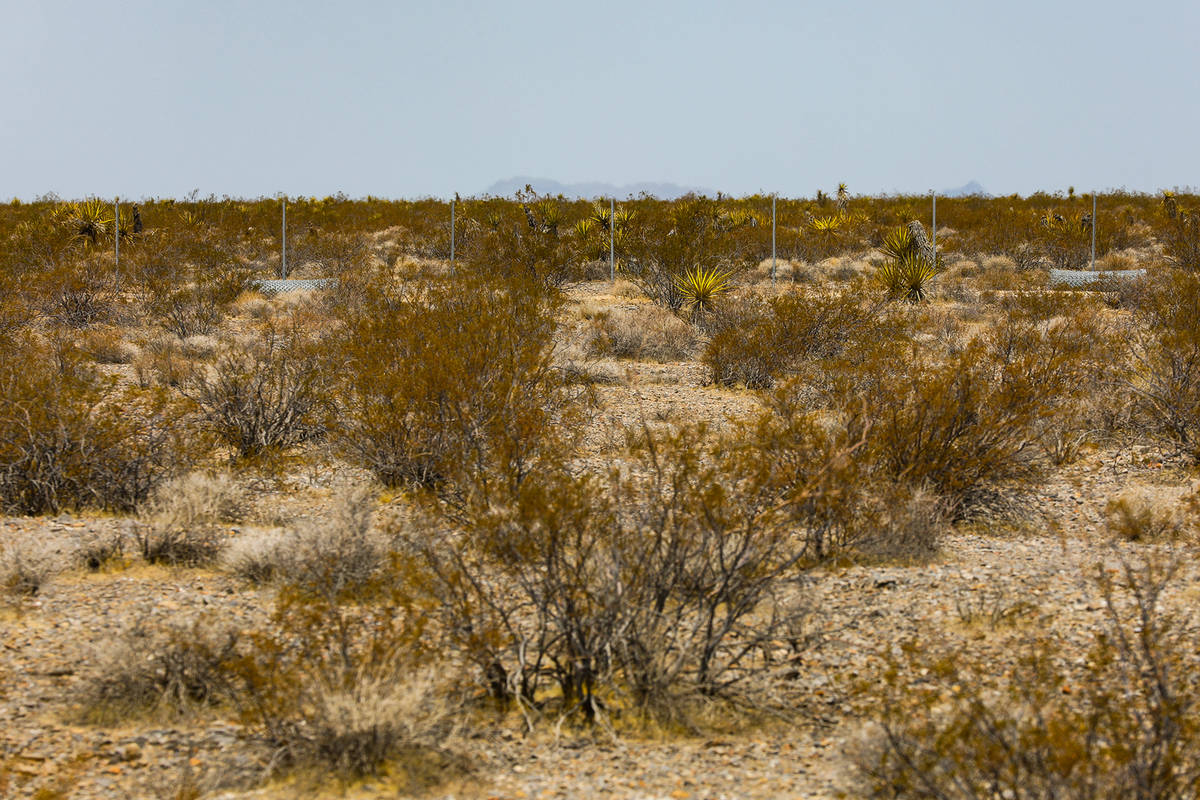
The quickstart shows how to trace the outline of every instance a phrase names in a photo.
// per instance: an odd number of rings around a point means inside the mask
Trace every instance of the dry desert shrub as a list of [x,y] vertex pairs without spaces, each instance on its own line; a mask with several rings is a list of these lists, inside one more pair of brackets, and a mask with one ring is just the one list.
[[171,338],[161,338],[148,341],[133,361],[134,375],[139,386],[145,389],[155,386],[178,387],[195,369],[195,365],[185,356],[177,339]]
[[393,543],[391,538],[371,523],[376,504],[375,493],[369,486],[349,491],[338,497],[328,513],[316,518],[303,520],[289,530],[274,529],[245,531],[233,541],[222,555],[222,564],[235,575],[251,582],[260,584],[283,581],[300,586],[331,585],[335,593],[352,592],[359,588],[368,586],[381,570],[388,566]]
[[225,473],[211,474],[195,472],[173,480],[161,486],[144,510],[145,522],[135,532],[141,557],[147,562],[194,566],[213,562],[226,544],[228,523],[237,521],[243,516],[245,499],[244,493],[231,476]]
[[588,350],[595,355],[639,360],[680,361],[688,359],[697,345],[696,331],[690,324],[658,305],[643,305],[631,309],[620,308],[608,313],[597,315],[593,320]]
[[326,417],[332,406],[327,376],[323,368],[323,354],[316,343],[295,326],[286,324],[279,326],[269,323],[255,339],[223,348],[213,367],[191,370],[180,383],[180,391],[198,407],[202,422],[221,443],[230,447],[237,458],[250,459],[272,455],[323,434]]
[[119,388],[113,379],[103,378],[73,357],[55,364],[52,354],[43,344],[27,339],[0,347],[0,506],[20,513],[37,514],[71,508],[93,507],[119,511],[131,511],[146,499],[153,489],[194,455],[196,444],[181,437],[182,408],[160,392]]
[[1200,274],[1165,269],[1146,285],[1144,293],[1133,311],[1137,326],[1130,332],[1128,340],[1130,364],[1125,379],[1154,428],[1176,442],[1180,447],[1195,456],[1200,451],[1200,328],[1195,323],[1195,309],[1200,301]]
[[462,504],[469,495],[485,499],[498,486],[519,483],[538,460],[557,450],[573,427],[569,424],[573,397],[553,360],[554,313],[558,300],[537,284],[518,282],[502,283],[470,274],[451,280],[420,282],[401,287],[370,287],[360,311],[351,312],[328,346],[337,372],[340,413],[328,432],[337,452],[352,463],[369,469],[387,486],[407,486],[432,490],[450,504]]
[[977,492],[995,484],[1027,486],[1041,475],[1034,428],[1044,402],[1036,386],[1016,373],[1003,380],[993,379],[993,366],[980,345],[974,343],[942,365],[922,369],[914,365],[907,375],[896,375],[872,388],[879,393],[867,395],[861,413],[851,404],[846,411],[863,415],[852,420],[851,427],[870,425],[868,445],[872,462],[889,478],[929,488],[945,498],[961,514]]
[[912,562],[927,560],[937,552],[942,538],[949,528],[952,510],[944,499],[924,488],[885,484],[876,486],[871,498],[876,507],[863,512],[864,519],[858,525],[866,528],[854,541],[854,550],[871,558]]
[[241,718],[274,749],[273,769],[318,768],[348,779],[378,774],[386,763],[415,751],[435,759],[453,726],[458,708],[446,679],[454,673],[438,665],[425,629],[424,615],[409,602],[410,591],[391,576],[378,576],[367,586],[347,584],[331,571],[312,580],[282,586],[270,624],[254,634],[235,670],[241,689]]
[[237,692],[233,667],[238,656],[239,633],[234,627],[202,617],[190,621],[156,622],[146,619],[137,622],[100,652],[95,672],[85,683],[80,697],[82,718],[91,724],[120,725],[138,717],[152,716],[164,719],[176,719],[236,700]]
[[78,554],[74,548],[61,540],[26,540],[7,543],[0,547],[0,591],[16,597],[26,597],[38,594],[56,575],[75,566],[78,561]]
[[1165,610],[1160,603],[1174,575],[1174,565],[1152,562],[1142,565],[1125,564],[1115,577],[1098,569],[1107,612],[1105,624],[1094,635],[1086,659],[1068,658],[1059,641],[1048,635],[1025,637],[1011,670],[998,671],[994,662],[929,642],[911,642],[872,689],[879,715],[855,757],[860,781],[855,791],[868,797],[972,799],[1007,797],[1083,800],[1110,796],[1160,799],[1194,797],[1200,785],[1200,728],[1197,724],[1200,687],[1195,661],[1197,642],[1190,615]]
[[674,312],[682,310],[687,298],[681,287],[688,271],[733,276],[752,267],[761,260],[762,241],[752,233],[762,230],[754,213],[741,209],[726,208],[718,201],[703,197],[689,196],[681,199],[668,208],[652,213],[648,209],[634,218],[626,237],[625,256],[622,262],[622,274],[640,288],[646,297]]
[[1197,530],[1197,494],[1193,494],[1175,502],[1165,498],[1155,498],[1144,493],[1126,492],[1106,503],[1105,511],[1105,525],[1109,534],[1124,541],[1150,543],[1194,541]]
[[236,577],[256,585],[264,585],[286,576],[294,537],[289,531],[279,528],[242,528],[238,536],[230,540],[220,556],[221,567]]
[[796,292],[763,301],[749,297],[728,305],[714,315],[708,325],[713,333],[700,359],[709,368],[713,382],[724,385],[743,384],[749,388],[769,388],[783,376],[798,369],[803,362],[836,356],[854,343],[891,335],[882,323],[882,304],[853,291],[842,294]]
[[137,349],[125,341],[120,330],[115,328],[104,328],[94,327],[84,333],[78,345],[82,353],[88,358],[98,364],[130,364],[137,355]]
[[560,469],[534,472],[507,501],[481,509],[461,527],[443,526],[440,534],[430,537],[431,524],[401,532],[413,585],[442,618],[448,650],[474,666],[478,682],[494,699],[519,706],[530,722],[543,714],[591,721],[654,719],[693,726],[697,707],[723,701],[761,704],[758,679],[780,665],[776,654],[797,652],[805,646],[804,622],[810,613],[796,582],[806,567],[838,547],[846,500],[839,488],[848,476],[849,443],[797,424],[788,433],[768,433],[776,445],[769,455],[752,443],[714,441],[703,426],[689,426],[664,434],[645,429],[631,434],[625,465],[606,477]]

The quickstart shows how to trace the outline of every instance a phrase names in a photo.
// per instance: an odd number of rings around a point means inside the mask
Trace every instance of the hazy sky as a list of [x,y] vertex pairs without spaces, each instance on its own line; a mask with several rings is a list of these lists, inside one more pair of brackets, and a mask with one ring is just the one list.
[[181,196],[190,191],[245,196],[350,194],[401,197],[479,193],[499,178],[531,174],[565,181],[667,181],[743,194],[759,191],[807,196],[845,180],[853,193],[916,192],[978,180],[993,193],[1122,187],[1137,191],[1200,184],[1200,1],[1129,1],[787,2],[525,1],[493,2],[126,1],[0,0],[0,196]]

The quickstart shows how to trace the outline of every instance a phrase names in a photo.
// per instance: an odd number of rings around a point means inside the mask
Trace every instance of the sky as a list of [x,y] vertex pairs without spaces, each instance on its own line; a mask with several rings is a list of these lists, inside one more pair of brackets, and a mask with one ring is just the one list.
[[1200,184],[1200,3],[1195,0],[841,2],[546,0],[393,2],[284,0],[0,1],[0,197],[181,197],[190,192],[247,197],[346,194],[406,198],[479,194],[498,179],[527,174],[563,181],[670,182],[741,195],[759,192],[806,197],[846,182],[852,194],[917,193],[978,181],[993,194],[1122,188],[1137,192]]

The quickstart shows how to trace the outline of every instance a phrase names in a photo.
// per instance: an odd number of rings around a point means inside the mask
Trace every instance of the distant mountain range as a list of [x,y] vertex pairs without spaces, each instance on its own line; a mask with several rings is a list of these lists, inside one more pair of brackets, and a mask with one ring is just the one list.
[[[498,197],[508,197],[530,185],[538,194],[588,199],[614,197],[620,199],[644,193],[662,199],[673,199],[691,193],[711,196],[716,194],[713,190],[701,187],[686,186],[665,182],[641,182],[624,185],[616,185],[603,182],[584,182],[564,183],[544,177],[514,176],[494,183],[486,189],[485,194]],[[940,191],[939,196],[945,197],[992,196],[978,181],[972,180],[962,186]]]
[[539,194],[555,196],[560,195],[588,199],[610,197],[620,199],[645,193],[661,199],[672,199],[691,193],[713,195],[712,191],[704,188],[684,186],[665,182],[641,182],[624,185],[617,185],[601,182],[585,182],[565,183],[542,177],[516,176],[496,182],[486,189],[485,194],[500,197],[508,197],[530,185]]
[[977,180],[972,180],[960,187],[941,191],[940,195],[946,197],[966,197],[970,196],[987,197],[993,197]]

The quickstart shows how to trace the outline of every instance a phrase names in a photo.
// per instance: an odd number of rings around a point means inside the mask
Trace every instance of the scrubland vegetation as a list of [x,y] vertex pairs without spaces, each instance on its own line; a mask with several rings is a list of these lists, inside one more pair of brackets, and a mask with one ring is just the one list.
[[[451,264],[448,203],[300,198],[289,202],[291,276],[334,279],[327,290],[272,297],[255,288],[280,270],[277,202],[228,200],[143,201],[144,229],[97,201],[0,205],[0,508],[13,517],[119,519],[121,530],[93,537],[0,540],[0,586],[13,609],[28,608],[66,574],[118,575],[156,564],[167,583],[188,572],[216,575],[266,609],[250,627],[221,617],[218,607],[182,609],[166,620],[133,619],[61,699],[59,715],[89,726],[183,725],[228,718],[265,755],[259,779],[328,772],[343,781],[396,776],[409,792],[470,771],[469,741],[504,729],[532,737],[576,731],[595,740],[727,734],[809,724],[815,718],[804,666],[827,628],[812,588],[849,565],[928,565],[957,530],[1002,537],[1051,535],[1040,487],[1078,465],[1138,446],[1173,466],[1177,491],[1167,505],[1125,495],[1109,497],[1102,536],[1121,543],[1120,566],[1096,569],[1105,622],[1084,642],[1063,643],[1052,631],[1012,630],[1013,668],[996,673],[984,655],[936,635],[882,652],[844,699],[866,710],[836,722],[862,732],[846,791],[873,797],[1194,797],[1200,788],[1196,627],[1173,577],[1194,552],[1198,504],[1191,482],[1200,452],[1200,197],[1105,194],[1095,231],[1099,267],[1147,271],[1078,292],[1048,285],[1049,268],[1087,268],[1092,239],[1091,199],[1069,195],[941,200],[936,244],[929,242],[923,197],[835,197],[778,201],[778,263],[771,262],[770,197],[633,199],[609,206],[533,195],[462,200]],[[636,380],[669,372],[696,378],[670,412],[646,413],[627,393]],[[1015,606],[959,610],[964,624],[1016,619]],[[744,402],[745,414],[714,412],[713,397]],[[0,788],[37,788],[4,768]],[[618,281],[608,283],[610,239]],[[303,497],[303,514],[279,498]]]

